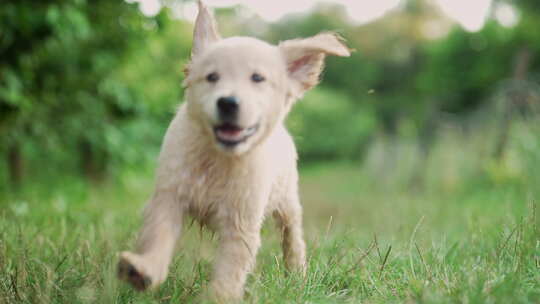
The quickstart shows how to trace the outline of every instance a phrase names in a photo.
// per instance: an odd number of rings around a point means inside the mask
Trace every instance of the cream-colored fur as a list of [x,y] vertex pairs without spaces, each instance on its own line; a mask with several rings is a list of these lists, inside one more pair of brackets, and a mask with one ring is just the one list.
[[[302,233],[302,210],[298,196],[298,176],[296,166],[297,155],[293,141],[284,126],[284,120],[294,101],[318,82],[325,55],[349,56],[349,51],[336,34],[324,33],[308,39],[286,41],[277,46],[252,38],[244,37],[220,38],[213,17],[204,5],[199,1],[199,14],[195,26],[192,60],[187,69],[186,85],[186,102],[181,105],[166,134],[160,155],[155,192],[145,210],[143,226],[134,252],[122,252],[119,264],[119,276],[141,290],[157,286],[166,279],[169,265],[185,217],[190,216],[219,234],[220,244],[208,293],[211,298],[220,301],[241,299],[247,274],[252,270],[260,243],[260,229],[266,215],[273,214],[281,228],[285,265],[292,271],[305,272],[305,245]],[[214,127],[220,123],[215,101],[223,96],[235,96],[239,104],[239,113],[234,123],[245,130],[252,127],[257,131],[236,144],[227,146],[218,141]],[[219,80],[210,82],[207,78],[210,73],[217,73]],[[251,78],[254,73],[264,77],[263,81],[256,82]]]

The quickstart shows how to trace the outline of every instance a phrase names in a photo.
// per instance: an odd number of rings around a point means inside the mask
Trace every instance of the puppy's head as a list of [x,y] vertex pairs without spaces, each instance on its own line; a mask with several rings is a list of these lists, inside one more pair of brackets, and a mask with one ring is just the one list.
[[221,151],[238,155],[246,152],[266,138],[277,124],[281,123],[294,101],[305,92],[317,84],[326,55],[349,56],[349,51],[336,34],[324,33],[310,38],[285,41],[275,46],[254,38],[242,37],[221,38],[217,30],[214,18],[205,6],[199,0],[199,13],[195,24],[191,63],[187,67],[185,81],[188,111],[189,115],[195,120]]

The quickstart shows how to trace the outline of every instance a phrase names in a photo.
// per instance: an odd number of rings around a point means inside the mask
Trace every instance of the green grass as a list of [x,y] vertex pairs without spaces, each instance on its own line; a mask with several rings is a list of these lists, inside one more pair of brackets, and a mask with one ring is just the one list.
[[[365,168],[346,163],[323,164],[302,169],[301,186],[309,260],[309,271],[305,278],[285,275],[276,231],[270,222],[263,230],[263,246],[258,256],[258,265],[247,285],[245,303],[540,303],[540,235],[536,195],[539,190],[525,180],[485,181],[478,177],[460,182],[440,180],[425,189],[410,186],[407,182],[381,180]],[[138,293],[115,279],[117,252],[131,248],[140,224],[140,211],[152,189],[152,174],[136,174],[122,178],[119,182],[88,188],[78,180],[68,179],[53,184],[28,187],[18,194],[3,194],[0,204],[0,303],[189,303],[195,301],[209,277],[215,245],[213,234],[202,231],[195,225],[186,229],[166,283],[155,292]]]

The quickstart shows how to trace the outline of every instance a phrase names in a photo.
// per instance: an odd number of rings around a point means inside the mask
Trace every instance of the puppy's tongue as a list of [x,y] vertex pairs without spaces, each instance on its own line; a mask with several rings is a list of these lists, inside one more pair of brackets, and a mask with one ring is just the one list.
[[242,139],[243,138],[244,130],[243,128],[240,128],[232,126],[226,126],[217,129],[217,136],[223,140],[232,141],[238,141]]

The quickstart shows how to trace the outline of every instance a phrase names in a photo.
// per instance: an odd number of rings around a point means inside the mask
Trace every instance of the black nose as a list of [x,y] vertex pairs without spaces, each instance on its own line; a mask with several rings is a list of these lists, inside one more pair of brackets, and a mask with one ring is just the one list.
[[220,97],[217,102],[217,105],[220,118],[225,119],[233,119],[236,117],[238,110],[239,106],[237,100],[234,96],[230,96],[226,97]]

